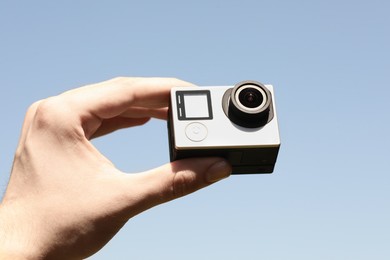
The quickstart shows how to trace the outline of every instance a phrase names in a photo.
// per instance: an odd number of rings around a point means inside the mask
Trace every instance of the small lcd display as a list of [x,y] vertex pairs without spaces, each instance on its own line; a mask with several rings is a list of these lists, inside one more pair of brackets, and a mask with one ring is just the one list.
[[207,95],[205,94],[184,94],[184,102],[186,118],[190,119],[193,118],[207,118],[209,117],[209,113]]
[[208,119],[212,119],[212,113],[211,104],[210,91],[202,90],[196,91],[195,89],[190,91],[177,91],[176,94],[177,100],[178,116],[179,120],[195,120]]

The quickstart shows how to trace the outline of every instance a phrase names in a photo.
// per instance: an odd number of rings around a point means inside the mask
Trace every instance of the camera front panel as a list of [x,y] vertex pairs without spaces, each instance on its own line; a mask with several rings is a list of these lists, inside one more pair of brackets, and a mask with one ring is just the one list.
[[[270,121],[259,127],[245,127],[236,123],[224,110],[226,106],[226,93],[232,90],[234,86],[192,87],[179,87],[171,89],[171,100],[168,123],[170,152],[171,161],[192,157],[221,156],[227,159],[232,164],[234,173],[259,173],[272,172],[276,159],[280,144],[279,133],[272,85],[264,85],[269,93],[272,101],[271,104],[272,117]],[[263,101],[254,100],[261,104]],[[251,97],[248,95],[249,103]]]

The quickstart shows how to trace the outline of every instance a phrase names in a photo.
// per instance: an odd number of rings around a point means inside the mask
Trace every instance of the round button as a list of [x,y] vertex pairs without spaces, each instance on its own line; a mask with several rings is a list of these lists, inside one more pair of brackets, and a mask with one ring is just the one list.
[[196,123],[191,123],[186,127],[185,131],[187,138],[188,138],[192,141],[197,142],[204,140],[207,136],[207,128],[203,124],[195,122]]

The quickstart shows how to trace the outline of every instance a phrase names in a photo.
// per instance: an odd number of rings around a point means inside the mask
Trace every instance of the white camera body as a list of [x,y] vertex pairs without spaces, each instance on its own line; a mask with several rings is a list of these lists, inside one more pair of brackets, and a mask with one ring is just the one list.
[[280,141],[273,86],[267,85],[254,81],[245,81],[232,86],[188,87],[173,87],[170,94],[170,107],[168,123],[170,154],[171,161],[187,158],[217,156],[226,158],[232,166],[234,174],[251,173],[273,173],[280,145]]

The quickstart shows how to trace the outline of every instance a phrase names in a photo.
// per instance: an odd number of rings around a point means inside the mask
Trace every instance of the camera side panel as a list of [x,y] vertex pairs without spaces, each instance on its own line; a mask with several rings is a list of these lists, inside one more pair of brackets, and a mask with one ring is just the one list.
[[236,149],[225,149],[179,150],[174,149],[174,147],[170,147],[171,155],[171,161],[183,159],[187,158],[200,157],[222,157],[229,161],[232,166],[232,174],[266,173],[272,173],[275,165],[279,149],[279,147],[267,147]]

